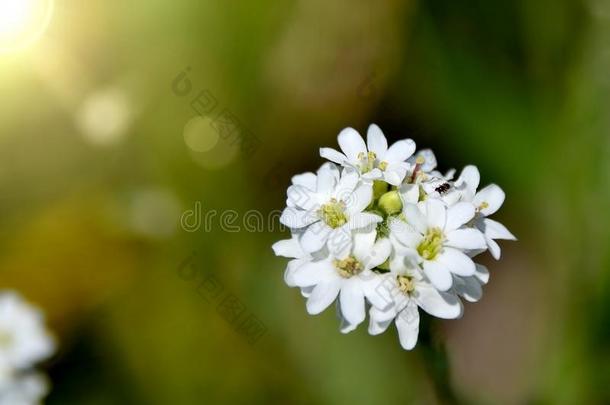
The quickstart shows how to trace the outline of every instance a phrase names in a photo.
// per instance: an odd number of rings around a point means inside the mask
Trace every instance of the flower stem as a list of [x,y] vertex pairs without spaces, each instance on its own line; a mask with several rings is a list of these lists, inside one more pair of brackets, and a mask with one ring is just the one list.
[[422,321],[420,325],[420,334],[419,341],[421,356],[429,376],[433,384],[440,403],[455,405],[462,403],[454,389],[451,383],[450,372],[450,363],[442,336],[439,330],[439,323],[429,317],[422,317]]

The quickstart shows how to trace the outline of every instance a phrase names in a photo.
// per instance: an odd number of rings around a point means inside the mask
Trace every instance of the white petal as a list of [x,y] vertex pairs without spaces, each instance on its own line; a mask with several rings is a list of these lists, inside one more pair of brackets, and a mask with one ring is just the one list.
[[484,237],[487,243],[487,247],[488,247],[491,254],[494,259],[499,260],[501,256],[501,250],[499,245],[492,239],[488,237]]
[[374,169],[366,173],[361,175],[361,178],[369,182],[376,180],[382,179],[383,177],[383,173],[380,169],[376,168],[374,168]]
[[369,311],[369,315],[370,319],[368,331],[370,335],[377,335],[385,332],[394,319],[396,315],[394,308],[390,308],[386,311],[382,311],[372,306]]
[[449,271],[460,276],[472,276],[475,272],[475,264],[467,255],[456,249],[445,247],[436,260],[450,270]]
[[502,224],[496,221],[486,218],[483,220],[484,228],[484,232],[486,236],[493,239],[497,239],[516,240],[516,237]]
[[501,188],[495,184],[491,184],[478,192],[475,196],[473,200],[475,206],[479,207],[483,204],[485,206],[480,209],[481,213],[486,216],[492,215],[494,213],[500,208],[503,203],[505,199],[505,194]]
[[350,161],[354,161],[358,160],[358,155],[362,153],[366,154],[367,150],[364,141],[360,135],[355,129],[351,128],[346,128],[342,130],[338,136],[338,142],[343,152],[347,157]]
[[461,277],[454,282],[454,287],[456,292],[469,302],[475,302],[479,301],[482,297],[482,291],[481,284],[475,276],[469,277]]
[[341,284],[339,280],[323,283],[316,285],[308,299],[306,305],[308,313],[312,315],[318,314],[325,310],[336,298],[339,292]]
[[302,186],[312,191],[316,191],[316,186],[317,178],[315,174],[310,172],[305,173],[293,176],[291,180],[292,184]]
[[419,201],[419,184],[405,184],[400,187],[399,192],[404,203],[408,203],[415,204]]
[[386,310],[393,305],[392,293],[396,286],[392,282],[394,278],[383,273],[383,275],[368,271],[366,277],[360,277],[362,281],[362,286],[365,297],[368,299],[372,306],[380,310]]
[[388,147],[386,138],[383,133],[381,129],[375,124],[371,124],[368,129],[367,134],[367,144],[368,150],[374,152],[379,159],[384,157]]
[[315,286],[310,286],[306,287],[302,287],[300,288],[301,292],[301,295],[305,298],[309,298]]
[[344,201],[346,205],[346,212],[350,215],[356,213],[361,212],[370,204],[373,197],[372,183],[363,183],[358,186],[350,196]]
[[364,230],[360,231],[354,232],[353,239],[353,255],[357,258],[365,258],[369,255],[373,248],[377,234],[375,230]]
[[346,334],[351,332],[355,330],[356,329],[358,325],[355,325],[351,324],[346,320],[341,311],[341,304],[339,299],[338,299],[335,306],[336,310],[337,318],[339,319],[340,323],[340,331],[342,334]]
[[288,207],[284,209],[280,218],[280,223],[290,228],[297,229],[305,227],[319,220],[319,218],[313,212],[309,211],[300,210],[292,207]]
[[325,224],[321,220],[309,226],[304,233],[301,238],[300,242],[302,247],[305,252],[310,253],[316,252],[323,248],[327,241],[332,229]]
[[467,165],[462,171],[458,179],[455,184],[459,187],[464,184],[470,195],[473,196],[475,195],[480,182],[480,175],[479,171],[477,167],[472,165]]
[[486,245],[485,239],[483,235],[479,230],[472,228],[465,228],[451,231],[446,234],[447,240],[445,241],[445,245],[461,249],[484,249]]
[[487,284],[490,276],[489,271],[486,266],[475,263],[476,270],[475,275],[476,278],[483,284]]
[[398,141],[391,145],[383,159],[389,163],[403,162],[413,155],[416,147],[414,141],[410,139],[407,139]]
[[293,185],[288,188],[287,192],[287,196],[288,202],[292,206],[300,208],[304,210],[312,210],[316,209],[319,205],[319,199],[316,193],[303,186],[299,185]]
[[341,174],[341,177],[332,195],[336,200],[346,202],[350,199],[359,180],[359,173],[355,169],[351,168],[344,168]]
[[403,210],[406,220],[406,222],[413,226],[419,233],[424,234],[428,231],[427,222],[426,218],[420,210],[418,206],[414,204],[408,204],[408,203],[404,205]]
[[291,258],[301,258],[305,256],[305,254],[301,248],[297,238],[290,238],[292,239],[281,240],[273,244],[272,248],[276,256],[281,256]]
[[443,202],[441,200],[430,198],[425,201],[426,212],[427,216],[427,223],[430,228],[440,228],[441,230],[445,228],[446,220],[446,208]]
[[392,247],[390,240],[387,238],[382,238],[377,240],[374,245],[370,252],[364,257],[357,257],[365,266],[366,269],[372,269],[384,263],[389,257],[391,253]]
[[395,239],[406,247],[411,248],[416,248],[424,237],[419,233],[414,231],[412,227],[404,222],[400,220],[394,219],[389,222],[389,227],[391,234]]
[[437,261],[424,261],[424,272],[426,276],[430,281],[437,289],[441,291],[445,291],[451,288],[452,284],[452,277],[450,272],[448,268],[443,264]]
[[417,342],[419,329],[419,313],[416,305],[412,300],[407,307],[396,316],[396,321],[395,321],[399,336],[400,343],[404,350],[409,350],[413,349]]
[[475,208],[473,204],[468,202],[459,202],[448,208],[447,213],[447,219],[445,229],[446,232],[448,232],[456,229],[468,222],[474,217],[475,213]]
[[420,151],[414,156],[412,156],[409,160],[410,163],[415,163],[416,158],[420,156],[424,158],[424,163],[421,167],[421,170],[425,172],[430,172],[436,168],[437,162],[434,153],[429,149],[425,149]]
[[352,235],[350,230],[347,225],[346,225],[339,228],[333,229],[330,234],[327,242],[328,248],[332,255],[336,257],[346,257],[352,249]]
[[293,287],[298,286],[296,282],[294,277],[300,267],[308,262],[304,259],[295,259],[289,261],[286,269],[284,273],[284,281],[289,287]]
[[320,168],[317,173],[317,181],[316,190],[318,194],[325,196],[330,196],[339,180],[339,169],[334,165],[330,163],[326,163]]
[[294,286],[303,287],[312,286],[317,284],[335,279],[336,272],[335,271],[331,261],[327,260],[321,260],[317,261],[313,261],[298,263],[294,263],[295,268],[291,272],[291,282]]
[[463,307],[460,301],[455,294],[451,293],[439,292],[431,285],[425,285],[419,284],[417,290],[416,301],[423,310],[434,316],[445,319],[453,319],[458,318],[462,315]]
[[364,295],[358,279],[354,277],[344,282],[340,292],[340,297],[341,313],[348,323],[352,325],[359,325],[365,318],[365,304]]
[[399,186],[405,178],[407,171],[407,169],[399,165],[394,164],[390,164],[383,173],[385,179],[388,184],[395,186]]
[[366,228],[373,224],[381,222],[383,218],[376,214],[371,213],[367,212],[361,212],[350,216],[348,224],[348,229],[359,229]]
[[452,180],[455,174],[456,170],[454,169],[449,169],[445,174],[443,177],[446,179],[444,180]]
[[320,148],[319,152],[321,157],[336,163],[342,165],[346,163],[348,159],[347,158],[344,154],[332,148]]

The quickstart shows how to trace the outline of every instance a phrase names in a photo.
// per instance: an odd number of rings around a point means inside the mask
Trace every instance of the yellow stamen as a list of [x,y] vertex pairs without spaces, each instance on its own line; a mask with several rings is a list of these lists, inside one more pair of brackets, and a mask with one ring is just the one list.
[[362,272],[363,268],[362,264],[356,259],[352,256],[350,256],[345,259],[341,260],[334,260],[333,263],[339,275],[345,278],[349,278]]

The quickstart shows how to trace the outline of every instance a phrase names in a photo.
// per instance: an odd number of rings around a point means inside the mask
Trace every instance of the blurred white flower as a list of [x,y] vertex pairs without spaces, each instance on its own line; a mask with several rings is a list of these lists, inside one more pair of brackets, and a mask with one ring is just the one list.
[[43,375],[32,370],[40,362],[49,358],[55,351],[55,341],[45,329],[43,316],[40,311],[24,301],[19,295],[11,291],[0,291],[0,405],[26,405],[37,404],[48,391],[48,385]]
[[49,385],[46,378],[43,374],[34,372],[15,374],[4,380],[0,379],[0,405],[33,405],[42,403],[42,399],[46,396],[49,390]]
[[38,310],[24,301],[15,292],[2,292],[0,296],[0,368],[17,369],[23,370],[32,367],[37,363],[46,359],[52,355],[55,349],[55,344],[53,339],[45,329],[43,316]]

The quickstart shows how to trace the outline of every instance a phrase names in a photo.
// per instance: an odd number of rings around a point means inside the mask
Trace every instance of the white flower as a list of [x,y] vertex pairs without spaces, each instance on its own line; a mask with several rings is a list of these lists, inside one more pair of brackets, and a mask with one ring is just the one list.
[[55,349],[55,343],[44,327],[42,314],[36,309],[25,302],[16,294],[12,292],[0,293],[0,369],[10,370],[14,369],[23,370],[31,367],[52,355]]
[[382,288],[387,291],[393,303],[384,310],[374,307],[369,310],[370,319],[369,328],[369,334],[376,335],[384,332],[393,320],[396,325],[401,345],[405,350],[410,350],[416,345],[419,329],[419,308],[436,317],[446,319],[454,319],[462,316],[463,308],[462,304],[454,292],[438,292],[414,264],[406,265],[409,261],[407,257],[394,257],[390,264],[391,272],[382,275]]
[[474,166],[466,166],[456,181],[456,185],[460,190],[463,201],[470,201],[474,204],[476,211],[474,226],[480,230],[484,234],[487,246],[493,257],[497,260],[501,257],[501,250],[495,239],[516,240],[516,238],[505,226],[498,222],[487,218],[498,210],[502,205],[505,199],[505,194],[501,188],[494,184],[489,185],[477,192],[480,180],[480,175],[478,169]]
[[300,287],[313,287],[307,301],[307,310],[312,315],[322,313],[338,296],[341,316],[346,320],[341,331],[346,333],[352,330],[365,319],[365,298],[374,306],[384,309],[389,305],[389,300],[381,295],[376,290],[379,285],[380,276],[370,270],[385,262],[389,256],[391,248],[389,240],[385,238],[376,241],[377,232],[373,230],[355,232],[352,251],[342,256],[336,257],[331,254],[323,259],[309,261],[296,269],[291,275],[291,282]]
[[[284,274],[284,282],[290,287],[295,287],[297,286],[294,281],[294,272],[300,267],[313,259],[313,256],[303,251],[299,242],[299,233],[293,233],[291,239],[283,240],[279,241],[272,245],[272,248],[276,256],[280,256],[293,259],[289,261]],[[313,288],[312,286],[307,286],[305,287],[301,287],[301,292],[304,297],[309,297]]]
[[372,180],[383,179],[388,183],[395,186],[400,185],[411,165],[406,160],[415,152],[415,142],[410,139],[401,140],[396,142],[388,148],[387,140],[380,128],[376,124],[372,124],[368,127],[366,144],[358,132],[352,128],[345,128],[338,136],[338,142],[343,154],[332,148],[320,148],[320,155],[331,161],[347,167],[354,167],[362,174],[363,178]]
[[44,375],[33,372],[14,374],[4,380],[0,379],[0,405],[31,405],[40,404],[45,395],[48,393],[49,385]]
[[372,200],[372,184],[361,182],[358,173],[352,168],[344,168],[342,172],[333,164],[327,163],[318,170],[315,190],[313,189],[312,178],[307,174],[293,180],[294,184],[288,188],[287,207],[282,214],[279,222],[293,229],[301,230],[300,242],[304,251],[310,253],[319,251],[326,246],[336,255],[351,248],[351,232],[356,229],[360,229],[381,221],[381,217],[373,213],[363,212]]
[[476,229],[461,227],[474,217],[475,213],[474,207],[471,203],[461,202],[447,208],[441,200],[431,198],[417,204],[404,204],[403,211],[406,221],[395,220],[390,223],[390,230],[393,237],[405,247],[403,253],[412,257],[422,264],[424,272],[427,277],[438,290],[447,291],[453,284],[452,273],[459,276],[472,276],[475,272],[475,264],[462,250],[484,249],[486,245],[483,235]]
[[369,332],[374,335],[383,333],[393,321],[397,327],[401,346],[409,351],[416,345],[419,329],[419,308],[437,318],[452,319],[462,316],[463,306],[460,297],[469,302],[481,300],[483,288],[490,278],[486,267],[474,262],[472,258],[489,248],[494,257],[499,258],[500,250],[494,239],[515,239],[502,224],[487,218],[501,206],[505,195],[497,185],[491,185],[478,192],[479,174],[475,166],[467,166],[454,182],[455,169],[443,174],[437,170],[436,158],[430,149],[421,150],[412,156],[416,146],[412,140],[399,141],[388,148],[387,139],[374,123],[368,129],[367,142],[352,128],[344,129],[337,138],[342,152],[329,148],[320,148],[320,155],[343,168],[327,162],[315,174],[310,172],[294,176],[287,193],[286,207],[279,220],[290,228],[291,238],[273,244],[275,255],[290,258],[284,274],[286,284],[300,289],[307,302],[307,310],[311,315],[318,314],[335,302],[342,333],[349,333],[365,320],[369,303]]
[[476,268],[474,276],[464,277],[454,277],[454,281],[453,290],[459,295],[469,302],[478,302],[482,297],[482,286],[488,283],[489,277],[489,271],[485,266],[475,263]]

